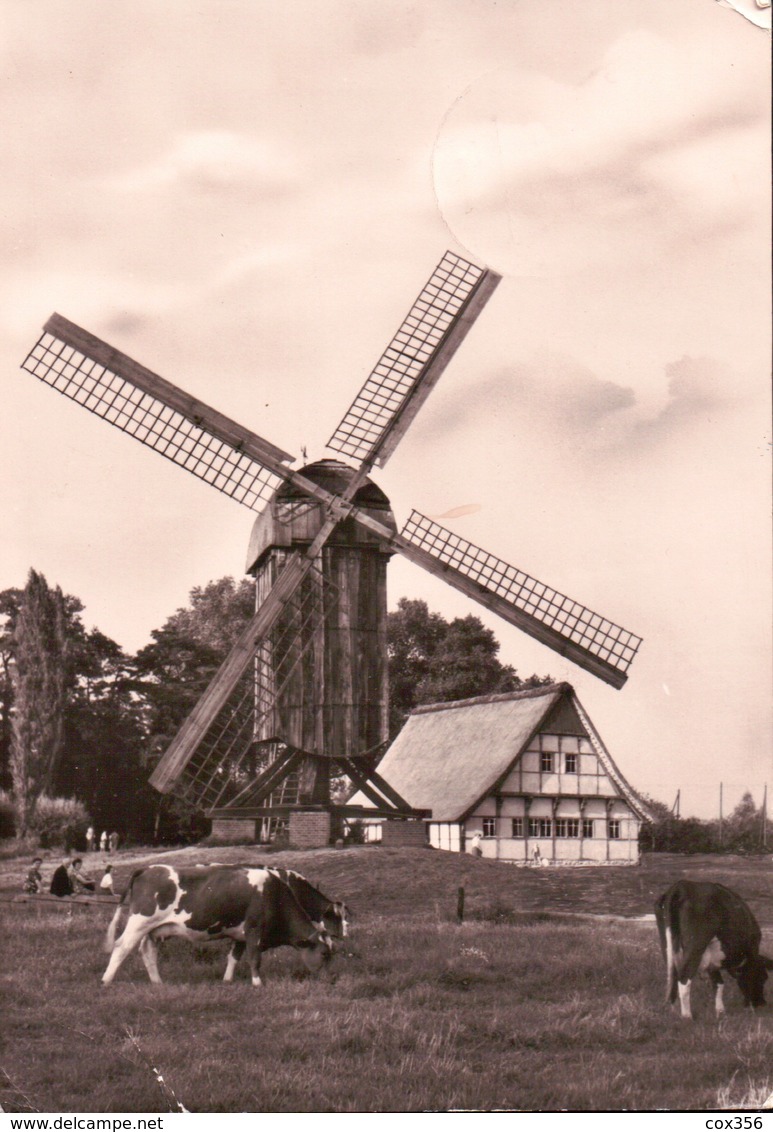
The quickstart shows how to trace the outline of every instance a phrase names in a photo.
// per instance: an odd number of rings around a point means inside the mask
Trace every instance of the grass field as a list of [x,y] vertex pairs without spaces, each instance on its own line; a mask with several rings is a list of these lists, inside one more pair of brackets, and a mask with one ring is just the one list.
[[[0,1102],[7,1111],[163,1112],[182,1106],[193,1111],[407,1111],[465,1109],[579,1110],[694,1109],[759,1105],[773,1089],[773,1011],[744,1012],[734,983],[727,991],[728,1018],[716,1023],[707,984],[693,986],[696,1023],[686,1023],[662,1004],[665,976],[653,922],[608,918],[651,914],[653,899],[678,876],[721,880],[745,895],[761,922],[769,954],[773,952],[773,869],[769,860],[651,857],[641,868],[529,870],[440,852],[373,848],[273,854],[270,861],[297,867],[328,893],[345,898],[356,911],[348,948],[333,961],[330,977],[301,978],[298,957],[286,948],[264,959],[265,988],[254,991],[242,970],[233,986],[222,986],[225,944],[196,948],[175,940],[164,944],[160,963],[165,986],[152,988],[139,958],[127,960],[113,987],[98,984],[107,959],[100,946],[112,909],[75,909],[72,915],[35,906],[3,904],[4,1046],[0,1061]],[[191,849],[160,856],[161,861],[256,859],[256,853],[244,849]],[[17,890],[27,862],[3,862],[0,888]],[[160,857],[119,852],[113,863],[119,882],[140,862]],[[454,922],[458,885],[465,884],[467,920],[461,927]]]

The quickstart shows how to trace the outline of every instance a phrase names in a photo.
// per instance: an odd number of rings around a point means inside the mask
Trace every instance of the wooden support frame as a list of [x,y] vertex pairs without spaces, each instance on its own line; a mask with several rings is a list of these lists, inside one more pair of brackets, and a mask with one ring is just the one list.
[[[245,787],[238,793],[232,801],[232,805],[238,805],[241,799],[251,796],[256,804],[260,802],[272,792],[300,763],[305,753],[289,745],[286,750],[279,755]],[[213,812],[220,807],[214,806]]]
[[315,805],[283,804],[272,807],[228,807],[211,810],[208,817],[221,819],[236,818],[255,819],[265,817],[287,817],[293,812],[311,813],[316,812],[329,812],[333,817],[366,819],[370,818],[383,819],[431,819],[431,810],[415,809],[405,812],[400,812],[390,808],[380,809],[346,804],[325,806]]

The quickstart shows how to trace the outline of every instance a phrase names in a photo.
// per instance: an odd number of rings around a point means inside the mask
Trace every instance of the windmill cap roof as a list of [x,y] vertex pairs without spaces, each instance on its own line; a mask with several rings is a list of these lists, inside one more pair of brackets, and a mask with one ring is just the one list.
[[[344,491],[355,473],[354,469],[342,462],[334,459],[323,459],[309,464],[298,470],[300,474],[331,493],[338,495]],[[355,496],[354,502],[364,506],[390,508],[389,499],[382,490],[369,479],[365,479]],[[304,497],[304,493],[290,481],[286,481],[277,489],[276,498],[280,500],[286,500]]]

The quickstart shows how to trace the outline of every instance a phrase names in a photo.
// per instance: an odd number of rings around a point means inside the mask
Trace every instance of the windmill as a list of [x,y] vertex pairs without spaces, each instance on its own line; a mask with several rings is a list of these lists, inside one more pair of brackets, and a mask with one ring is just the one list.
[[340,457],[294,469],[291,455],[194,398],[56,313],[22,365],[28,372],[258,514],[250,543],[248,569],[256,578],[256,612],[154,770],[150,780],[157,790],[182,796],[218,819],[261,821],[263,835],[294,818],[315,819],[317,844],[329,840],[331,818],[358,816],[359,810],[331,802],[330,776],[344,773],[370,800],[381,817],[422,817],[375,770],[387,738],[386,630],[386,563],[398,552],[612,686],[622,688],[641,638],[414,511],[398,533],[386,496],[368,477],[375,465],[383,467],[500,281],[498,275],[446,252],[327,444]]

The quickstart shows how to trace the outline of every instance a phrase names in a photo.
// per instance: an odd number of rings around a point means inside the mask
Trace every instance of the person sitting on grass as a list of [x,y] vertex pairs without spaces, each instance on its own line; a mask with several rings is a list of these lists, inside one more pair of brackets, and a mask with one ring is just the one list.
[[80,894],[84,892],[95,892],[95,882],[88,877],[82,870],[82,860],[79,856],[73,859],[69,872],[69,876],[72,886],[72,891],[76,894]]
[[103,875],[99,884],[99,892],[103,895],[113,895],[114,893],[113,885],[112,866],[111,864],[107,864]]
[[54,872],[50,886],[50,894],[60,897],[70,896],[73,892],[73,886],[70,876],[70,858],[66,856]]
[[23,892],[30,894],[35,894],[42,891],[42,875],[40,869],[42,862],[42,858],[36,856],[32,861],[31,867],[28,873],[23,886]]

